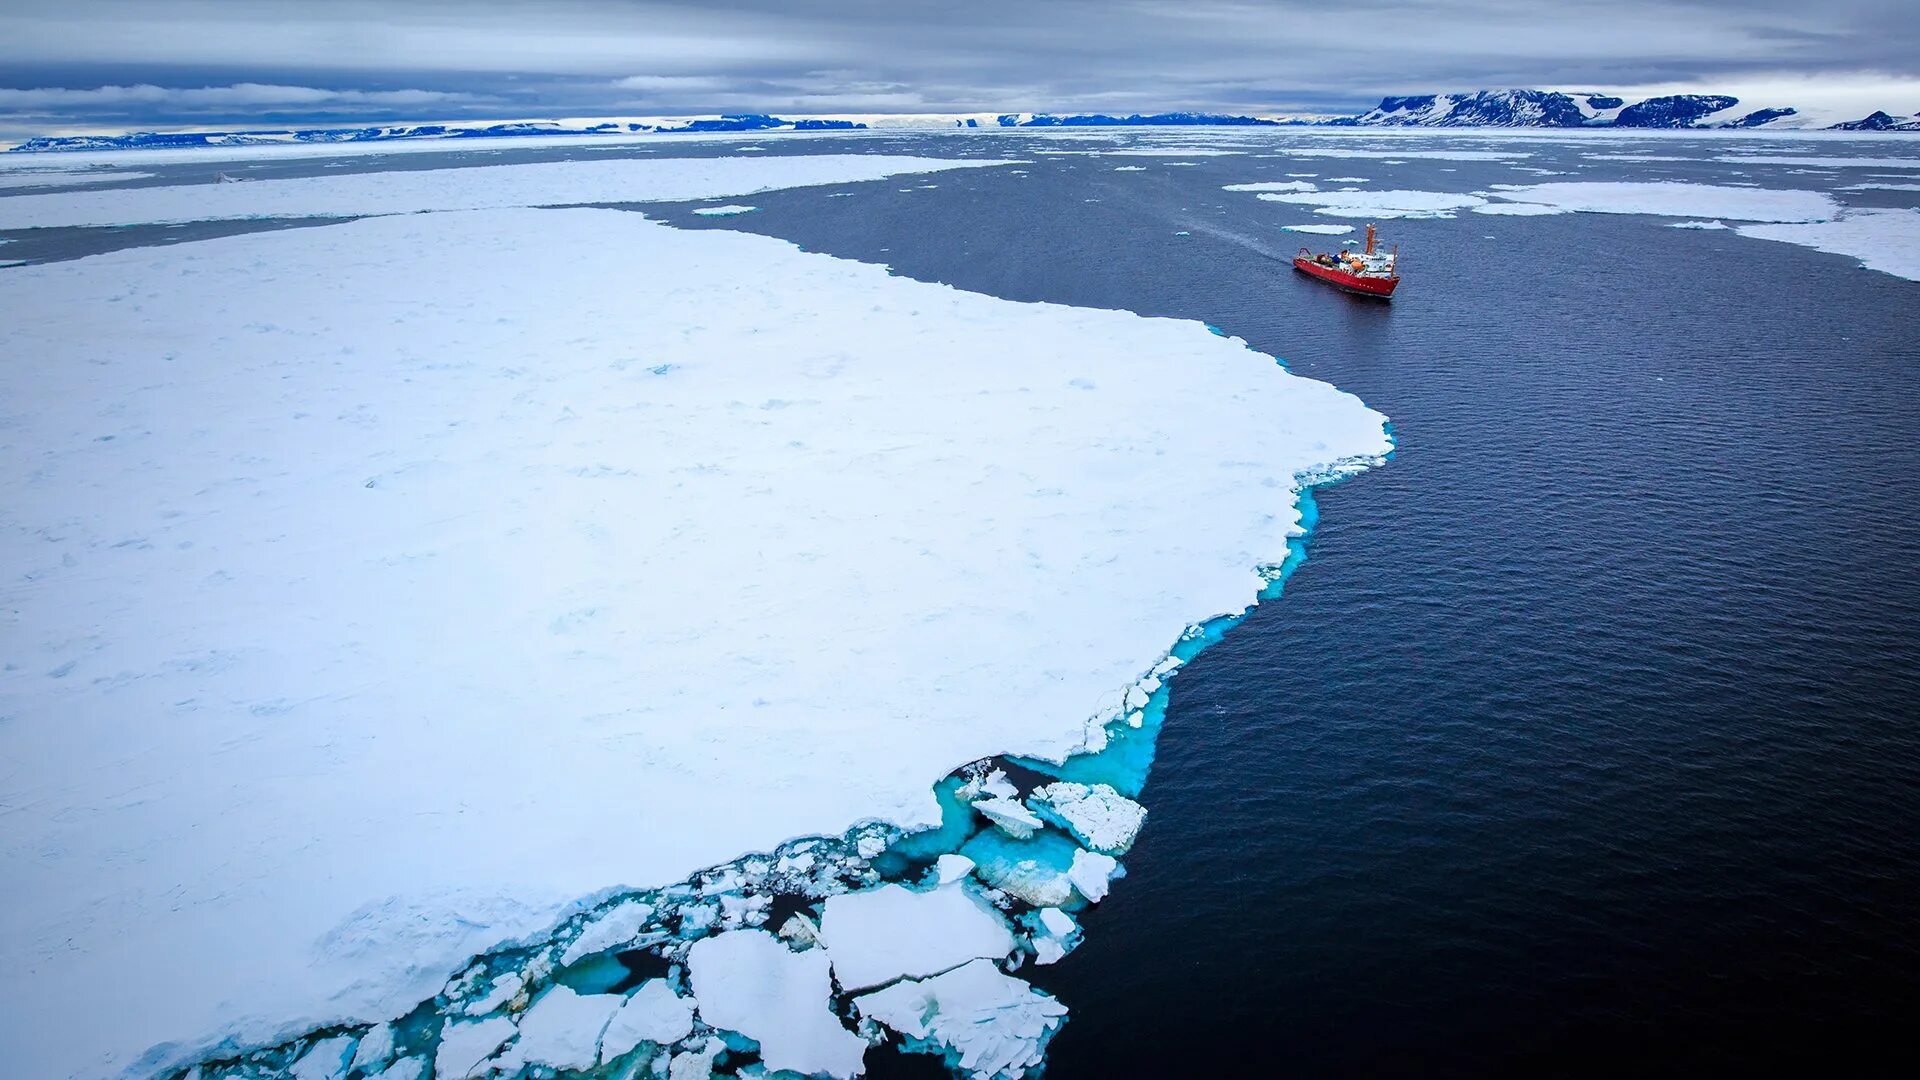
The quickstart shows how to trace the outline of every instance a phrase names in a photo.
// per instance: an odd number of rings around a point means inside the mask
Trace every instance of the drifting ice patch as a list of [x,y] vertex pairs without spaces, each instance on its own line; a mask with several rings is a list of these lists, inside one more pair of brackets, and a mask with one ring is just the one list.
[[757,211],[757,207],[745,205],[730,204],[720,206],[696,208],[691,213],[702,216],[733,216]]
[[1387,218],[1452,218],[1455,210],[1486,205],[1486,199],[1470,194],[1401,190],[1366,190],[1344,189],[1306,193],[1264,193],[1256,196],[1262,200],[1317,207],[1314,212],[1333,216]]
[[1744,236],[1794,243],[1821,251],[1853,257],[1864,267],[1913,281],[1920,281],[1920,209],[1856,209],[1848,211],[1840,220],[1798,224],[1740,225],[1737,231]]
[[1303,181],[1280,181],[1272,182],[1238,183],[1223,186],[1222,190],[1233,192],[1309,192],[1317,190],[1317,185]]
[[1716,220],[1694,220],[1668,223],[1666,227],[1679,229],[1694,230],[1726,230],[1731,228],[1723,222]]
[[1282,225],[1283,230],[1292,232],[1322,235],[1343,235],[1354,231],[1354,226],[1346,225],[1319,224]]
[[1557,211],[1690,217],[1708,217],[1767,222],[1800,222],[1825,220],[1838,215],[1840,204],[1824,193],[1800,190],[1774,190],[1677,182],[1559,182],[1526,186],[1494,185],[1499,197],[1514,202],[1545,206]]
[[59,186],[120,182],[152,178],[154,174],[142,172],[126,172],[115,169],[10,169],[0,162],[0,189],[43,186]]

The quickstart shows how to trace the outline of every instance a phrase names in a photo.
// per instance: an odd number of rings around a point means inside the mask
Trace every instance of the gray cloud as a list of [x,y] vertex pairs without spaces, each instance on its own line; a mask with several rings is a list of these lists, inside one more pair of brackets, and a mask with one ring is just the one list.
[[977,0],[967,3],[854,0],[738,0],[710,4],[611,0],[382,0],[219,2],[212,0],[9,0],[0,14],[0,110],[8,126],[163,124],[358,114],[370,119],[725,111],[866,111],[1219,109],[1237,111],[1346,111],[1384,95],[1506,86],[1772,88],[1857,96],[1875,107],[1920,107],[1880,96],[1920,92],[1920,18],[1910,0],[1616,0],[1603,4],[1562,0],[1150,0]]

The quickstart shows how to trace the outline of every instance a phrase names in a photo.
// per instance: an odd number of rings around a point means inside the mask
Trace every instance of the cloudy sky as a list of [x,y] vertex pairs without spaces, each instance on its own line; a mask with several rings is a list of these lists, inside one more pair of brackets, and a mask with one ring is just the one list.
[[1359,111],[1385,95],[1520,86],[1648,92],[1700,89],[1734,93],[1750,104],[1912,112],[1920,108],[1920,0],[854,0],[543,0],[0,0],[0,139],[59,132],[374,120],[664,115],[744,110],[795,113],[1198,109],[1258,113]]

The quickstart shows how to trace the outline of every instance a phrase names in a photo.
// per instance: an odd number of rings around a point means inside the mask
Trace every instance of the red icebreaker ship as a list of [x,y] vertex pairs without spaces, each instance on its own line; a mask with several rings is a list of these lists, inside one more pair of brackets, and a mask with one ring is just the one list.
[[1347,250],[1334,254],[1313,254],[1303,247],[1292,263],[1295,269],[1352,293],[1385,299],[1391,297],[1400,280],[1397,271],[1397,249],[1388,253],[1376,253],[1375,226],[1367,225],[1365,250],[1361,253]]

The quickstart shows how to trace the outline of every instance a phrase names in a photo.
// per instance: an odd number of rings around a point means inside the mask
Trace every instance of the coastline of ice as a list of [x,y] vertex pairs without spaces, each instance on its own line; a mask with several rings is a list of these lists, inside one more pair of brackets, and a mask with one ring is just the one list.
[[[0,948],[12,968],[0,1033],[29,1071],[89,1075],[162,1070],[222,1051],[288,1067],[348,1028],[396,1077],[428,1058],[515,1054],[523,1016],[549,1016],[521,1053],[579,1058],[611,1002],[555,998],[554,979],[584,999],[609,993],[620,949],[657,949],[684,966],[694,944],[760,928],[775,894],[822,898],[880,884],[886,859],[908,868],[954,852],[904,844],[899,831],[952,817],[927,789],[956,764],[1007,752],[1062,764],[1058,780],[1090,786],[1139,775],[1171,669],[1154,663],[1200,617],[1245,609],[1300,533],[1302,486],[1388,452],[1380,415],[1194,324],[980,297],[736,233],[676,231],[621,211],[494,209],[398,216],[119,253],[15,271],[0,286],[23,316],[6,328],[5,399],[36,401],[3,435],[31,471],[6,476],[8,564],[23,568],[16,617],[34,636],[0,683],[6,752],[62,767],[10,781],[6,795],[50,810],[4,823],[10,896]],[[1059,906],[1118,873],[1052,826],[1023,841],[988,823],[967,845],[985,898],[995,878]],[[883,172],[981,163],[757,158],[654,185],[710,199],[752,182],[835,183]],[[193,189],[230,213],[274,183],[305,185],[265,200],[284,213],[333,213],[371,200],[333,177]],[[167,220],[179,197],[160,187],[84,204],[8,199],[1,212]],[[432,173],[433,207],[502,198],[479,168]],[[1180,489],[1204,512],[1169,522],[1131,511],[1142,491]],[[853,1045],[818,1028],[782,1052],[843,1067]],[[798,915],[775,928],[791,956],[831,947]],[[673,1058],[724,1059],[725,1035],[699,1028]],[[1039,1024],[1017,1053],[1033,1053],[1064,1010],[1029,1002]],[[1033,922],[1051,950],[1069,947],[1058,915]],[[753,297],[712,319],[711,297]],[[1020,869],[1022,847],[1060,863]],[[459,1002],[458,1015],[419,1012],[430,1001]],[[89,920],[105,904],[138,917]],[[1154,584],[1115,596],[1111,580]]]
[[472,166],[458,169],[381,171],[253,181],[245,184],[202,184],[12,196],[0,200],[0,229],[150,224],[279,217],[355,217],[447,211],[630,202],[693,200],[746,196],[777,189],[875,180],[887,177],[1012,164],[1001,159],[945,159],[862,154],[764,158],[651,158]]

